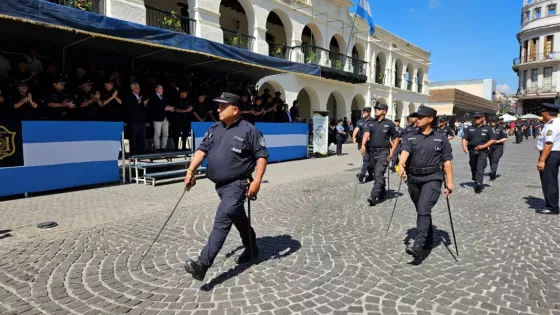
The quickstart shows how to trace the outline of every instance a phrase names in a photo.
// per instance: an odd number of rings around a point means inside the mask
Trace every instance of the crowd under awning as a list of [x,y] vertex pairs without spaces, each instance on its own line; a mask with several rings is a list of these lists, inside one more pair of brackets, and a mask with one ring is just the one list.
[[238,80],[247,80],[254,83],[266,76],[284,73],[316,77],[321,75],[320,67],[308,64],[302,64],[260,54],[189,35],[125,21],[40,0],[1,0],[0,5],[0,35],[41,40],[47,40],[54,45],[61,47],[78,45],[106,52],[116,51],[120,54],[128,56],[133,60],[140,58],[145,60],[164,61],[176,64],[186,69],[201,70],[223,74],[227,79]]

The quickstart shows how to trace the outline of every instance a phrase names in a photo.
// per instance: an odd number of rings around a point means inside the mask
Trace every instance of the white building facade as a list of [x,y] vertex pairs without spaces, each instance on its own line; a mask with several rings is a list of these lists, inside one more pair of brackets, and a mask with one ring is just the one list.
[[[429,92],[427,87],[430,53],[377,26],[374,36],[369,35],[367,22],[358,17],[352,29],[354,16],[349,13],[352,2],[347,0],[129,0],[100,0],[100,13],[116,18],[162,28],[162,22],[174,11],[179,18],[174,29],[217,42],[235,46],[259,53],[302,63],[311,63],[321,66],[323,75],[316,78],[291,74],[283,74],[262,78],[257,84],[260,93],[267,87],[273,92],[282,92],[282,97],[291,106],[294,100],[299,100],[301,118],[311,118],[313,111],[329,111],[329,116],[334,118],[359,117],[362,107],[370,106],[376,101],[389,105],[389,118],[402,118],[428,102]],[[351,29],[355,30],[350,40]]]
[[557,11],[560,7],[560,0],[524,0],[521,12],[521,31],[516,35],[520,46],[518,58],[513,60],[513,70],[519,75],[519,87],[516,96],[519,100],[516,114],[534,113],[541,102],[553,102],[556,95],[560,90],[560,16]]

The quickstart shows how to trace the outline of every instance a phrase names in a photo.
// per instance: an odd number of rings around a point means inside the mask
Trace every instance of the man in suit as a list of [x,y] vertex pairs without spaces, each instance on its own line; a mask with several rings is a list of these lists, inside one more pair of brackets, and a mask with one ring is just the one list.
[[155,95],[149,100],[148,106],[151,118],[153,122],[154,130],[154,151],[159,152],[166,151],[169,133],[169,121],[167,117],[170,113],[174,112],[174,107],[170,105],[167,99],[163,95],[164,90],[162,84],[157,84],[155,88]]
[[145,98],[140,94],[141,91],[139,83],[133,82],[130,86],[131,91],[124,100],[124,106],[127,112],[127,125],[129,134],[130,146],[130,151],[131,155],[144,153],[145,149],[146,129],[146,106],[148,105],[149,99]]

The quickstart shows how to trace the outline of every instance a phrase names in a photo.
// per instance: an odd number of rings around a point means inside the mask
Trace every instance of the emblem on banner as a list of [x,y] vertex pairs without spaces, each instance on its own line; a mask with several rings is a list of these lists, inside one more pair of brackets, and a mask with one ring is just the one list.
[[16,152],[16,148],[15,141],[16,132],[12,132],[9,130],[4,126],[0,125],[0,160],[1,160],[12,155]]
[[319,126],[315,131],[315,143],[319,146],[320,146],[324,145],[325,141],[325,132],[322,126]]

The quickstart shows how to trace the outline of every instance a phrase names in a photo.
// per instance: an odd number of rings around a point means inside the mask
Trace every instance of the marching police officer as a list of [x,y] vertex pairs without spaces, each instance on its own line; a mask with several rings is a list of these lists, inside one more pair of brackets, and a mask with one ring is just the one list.
[[[358,149],[360,151],[364,132],[368,128],[368,124],[374,120],[371,117],[371,107],[365,107],[362,112],[362,117],[357,123],[354,129],[353,134],[353,143],[357,143]],[[368,176],[365,181],[369,181],[373,180],[373,170],[370,166],[369,161],[369,154],[362,154],[362,168],[360,173],[356,174],[358,178],[359,182],[363,182],[366,175],[366,172],[370,174]]]
[[541,114],[545,125],[541,133],[538,138],[537,147],[540,153],[537,166],[540,176],[543,193],[545,201],[545,208],[535,211],[540,214],[545,214],[556,215],[560,214],[559,201],[559,195],[558,176],[560,164],[560,117],[558,119],[559,105],[543,103]]
[[[366,146],[370,156],[370,167],[372,167],[374,172],[374,184],[370,196],[367,200],[371,207],[383,200],[387,197],[387,192],[385,188],[385,181],[384,174],[389,162],[392,158],[395,151],[400,142],[399,135],[395,128],[394,123],[390,120],[385,118],[388,108],[387,104],[378,104],[375,107],[375,111],[376,119],[369,123],[363,136],[362,142],[361,153],[366,155]],[[392,146],[390,140],[394,139]]]
[[[451,194],[454,188],[453,180],[452,155],[452,149],[447,136],[440,132],[436,132],[431,128],[436,121],[437,111],[429,107],[422,107],[413,115],[418,117],[416,124],[420,130],[415,134],[408,134],[403,141],[398,172],[401,178],[408,176],[409,193],[417,212],[417,234],[415,240],[406,248],[406,252],[416,258],[422,257],[422,249],[430,249],[433,241],[433,230],[431,214],[432,207],[436,204],[441,193],[442,183],[445,179],[445,188],[444,193],[446,197]],[[446,175],[442,177],[442,168]]]
[[439,120],[439,125],[437,129],[437,131],[439,131],[446,135],[448,140],[452,140],[454,138],[455,134],[451,128],[452,127],[448,126],[448,121],[447,117],[440,117]]
[[396,118],[398,119],[394,119],[395,128],[398,134],[399,134],[398,137],[400,141],[399,147],[398,145],[397,150],[393,156],[392,160],[392,164],[390,168],[391,171],[394,172],[396,171],[396,167],[398,164],[398,160],[402,143],[402,139],[404,132],[404,128],[400,127],[400,119]]
[[404,127],[403,136],[403,137],[409,134],[416,134],[419,129],[416,126],[417,117],[412,116],[414,115],[409,115],[411,116],[408,116],[408,124]]
[[469,154],[469,163],[470,165],[472,178],[475,182],[475,188],[474,186],[475,193],[481,193],[483,188],[483,181],[484,171],[487,165],[487,160],[489,147],[496,142],[496,137],[493,131],[493,129],[485,124],[485,118],[484,114],[478,112],[474,114],[475,121],[473,125],[468,127],[465,131],[462,142],[463,151]]
[[490,148],[488,154],[488,158],[490,162],[490,166],[491,170],[490,175],[490,180],[492,181],[496,179],[496,175],[499,161],[503,154],[504,146],[504,142],[508,141],[508,137],[507,133],[505,129],[499,122],[499,117],[495,115],[490,118],[490,124],[496,136],[496,141]]
[[[269,155],[266,146],[265,140],[261,132],[248,122],[241,118],[241,108],[242,101],[239,96],[229,93],[222,93],[221,97],[213,100],[219,104],[218,112],[220,121],[212,125],[209,129],[191,161],[185,180],[186,187],[191,187],[195,185],[195,179],[194,172],[208,156],[207,177],[216,184],[216,189],[221,201],[216,214],[214,225],[207,244],[202,251],[198,261],[188,260],[185,264],[185,270],[192,275],[194,279],[202,281],[224,243],[232,225],[236,227],[240,234],[245,249],[238,259],[238,263],[245,263],[258,256],[255,233],[245,213],[244,204],[245,198],[253,198],[257,196],[266,167]],[[248,184],[251,174],[256,169],[254,179]],[[253,254],[249,249],[253,248]]]

